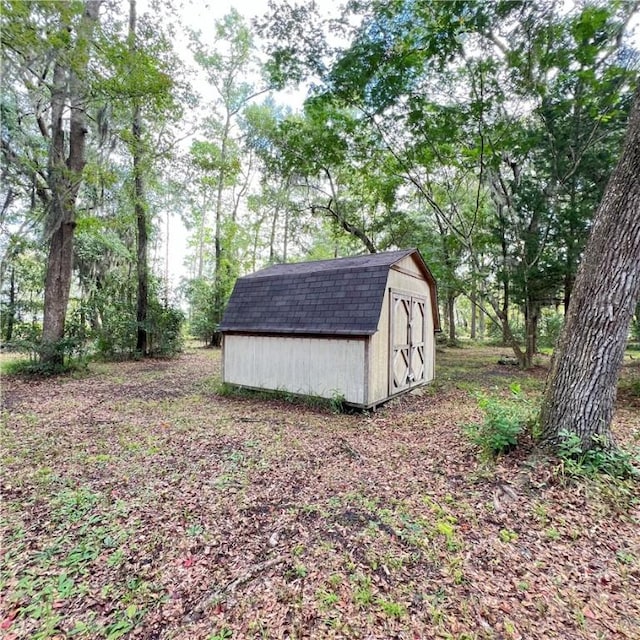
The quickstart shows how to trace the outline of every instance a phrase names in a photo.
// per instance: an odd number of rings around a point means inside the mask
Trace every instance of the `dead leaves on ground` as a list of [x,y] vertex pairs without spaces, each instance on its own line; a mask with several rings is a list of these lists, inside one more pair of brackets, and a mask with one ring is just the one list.
[[[277,401],[215,396],[216,353],[194,351],[171,363],[145,362],[95,365],[88,376],[28,383],[12,380],[5,383],[2,533],[3,541],[1,630],[5,638],[291,638],[621,639],[635,638],[640,624],[640,553],[637,486],[620,487],[603,483],[563,483],[551,462],[521,449],[492,465],[480,464],[460,427],[478,416],[469,385],[501,384],[503,372],[489,351],[453,350],[441,358],[440,383],[423,394],[405,397],[370,415],[337,415]],[[618,440],[631,442],[639,436],[640,420],[636,407],[624,403],[618,415]],[[531,389],[540,389],[539,370],[531,380]],[[514,371],[526,392],[528,377]]]

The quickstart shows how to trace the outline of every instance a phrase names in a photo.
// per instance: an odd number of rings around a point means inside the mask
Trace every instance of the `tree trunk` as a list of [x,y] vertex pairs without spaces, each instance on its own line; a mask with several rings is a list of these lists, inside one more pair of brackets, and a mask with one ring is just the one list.
[[537,337],[538,323],[540,310],[539,305],[533,302],[528,301],[525,316],[525,356],[523,364],[523,368],[527,369],[532,367],[534,355],[537,353]]
[[470,296],[471,306],[470,338],[472,340],[476,340],[477,334],[477,316],[478,312],[477,307],[477,292],[475,284],[472,287],[471,298]]
[[211,335],[210,346],[217,347],[221,345],[221,335],[216,326],[221,322],[224,302],[223,289],[223,268],[222,261],[223,257],[222,234],[223,210],[223,197],[227,168],[228,145],[231,128],[231,115],[228,105],[221,137],[220,166],[217,177],[216,194],[214,246],[215,254],[214,277],[214,321],[216,328]]
[[276,205],[274,209],[270,233],[269,254],[269,264],[273,264],[275,261],[275,245],[277,234],[277,224],[279,220],[279,207]]
[[455,316],[455,301],[457,296],[453,293],[449,293],[447,296],[448,329],[448,344],[451,346],[455,346],[457,337],[456,333]]
[[283,246],[283,252],[282,259],[283,263],[286,263],[288,258],[289,229],[289,225],[290,217],[288,207],[285,211],[284,229]]
[[511,333],[509,323],[509,283],[506,277],[503,281],[503,301],[500,318],[502,323],[502,343],[505,347],[510,344]]
[[[147,264],[148,242],[148,234],[147,215],[144,189],[142,160],[143,150],[141,110],[139,100],[135,97],[132,118],[132,150],[134,189],[134,209],[136,221],[136,265],[137,285],[136,308],[136,352],[147,356],[149,351],[147,319],[148,313],[148,268]],[[137,23],[136,0],[130,0],[129,7],[129,19],[128,32],[130,53],[134,55],[136,48],[136,29]]]
[[16,312],[16,302],[15,279],[15,267],[11,266],[9,286],[9,300],[5,331],[5,340],[8,344],[12,339]]
[[[51,95],[51,127],[47,183],[51,196],[48,202],[48,220],[49,250],[46,270],[42,340],[40,356],[43,363],[56,366],[63,364],[63,354],[59,348],[59,343],[63,337],[72,276],[76,201],[86,160],[85,155],[87,127],[86,105],[87,83],[86,75],[89,59],[89,47],[93,29],[97,21],[101,0],[87,0],[77,33],[75,45],[71,51],[61,51],[54,65]],[[67,155],[65,130],[63,116],[69,110],[69,134]],[[60,26],[70,29],[69,24]]]
[[541,413],[542,441],[553,446],[560,442],[562,430],[578,434],[584,451],[597,446],[613,446],[610,429],[616,396],[617,384],[630,324],[640,292],[640,87],[629,119],[627,135],[621,158],[611,177],[596,215],[585,253],[577,274],[563,331],[549,376]]

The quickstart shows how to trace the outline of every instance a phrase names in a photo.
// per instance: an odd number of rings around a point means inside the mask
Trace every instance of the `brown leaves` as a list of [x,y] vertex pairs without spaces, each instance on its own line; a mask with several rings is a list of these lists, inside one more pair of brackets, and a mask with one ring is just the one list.
[[[66,636],[104,637],[121,631],[133,638],[207,639],[211,637],[328,638],[561,638],[565,639],[632,638],[640,616],[640,545],[634,513],[609,505],[618,496],[584,483],[568,486],[558,481],[553,462],[519,450],[488,467],[479,463],[460,427],[478,416],[468,386],[503,384],[490,351],[451,350],[439,371],[440,386],[421,396],[404,397],[371,415],[335,415],[279,401],[216,397],[211,390],[218,363],[216,352],[194,351],[174,362],[145,362],[95,365],[88,378],[39,382],[33,387],[9,380],[12,411],[7,420],[3,486],[4,589],[0,627],[17,638]],[[640,426],[638,413],[624,410],[618,439],[631,438]],[[515,372],[524,387],[540,388],[541,378]]]

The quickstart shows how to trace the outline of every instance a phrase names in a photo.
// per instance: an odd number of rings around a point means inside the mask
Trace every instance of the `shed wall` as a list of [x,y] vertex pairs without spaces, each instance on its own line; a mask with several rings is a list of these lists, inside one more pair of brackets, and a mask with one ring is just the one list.
[[389,342],[390,318],[390,289],[397,290],[421,296],[426,299],[426,310],[425,317],[426,327],[425,360],[425,382],[434,380],[435,366],[435,349],[434,320],[431,313],[431,292],[428,284],[411,255],[390,268],[377,332],[371,337],[369,358],[369,395],[368,404],[373,404],[384,401],[389,395],[389,354],[390,346]]
[[343,339],[225,334],[224,342],[223,378],[226,383],[255,388],[287,391],[293,393],[329,398],[341,393],[347,402],[359,405],[367,405],[365,397],[365,339]]

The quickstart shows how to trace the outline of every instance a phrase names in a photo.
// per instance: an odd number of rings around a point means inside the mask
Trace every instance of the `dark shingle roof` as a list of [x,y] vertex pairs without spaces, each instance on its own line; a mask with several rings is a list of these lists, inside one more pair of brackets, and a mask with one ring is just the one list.
[[418,250],[412,249],[330,260],[274,265],[237,280],[219,330],[259,333],[328,334],[341,335],[368,335],[376,333],[389,269],[393,264]]

